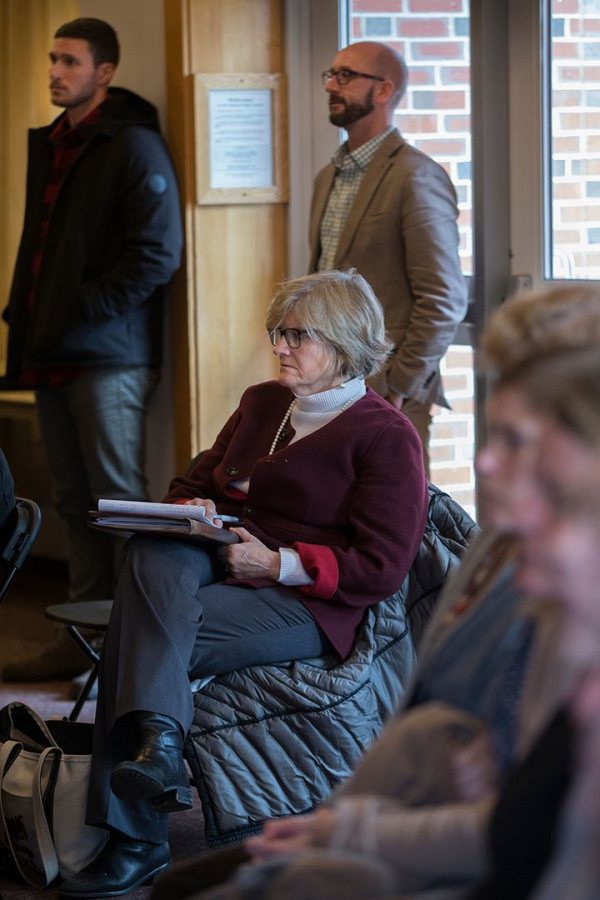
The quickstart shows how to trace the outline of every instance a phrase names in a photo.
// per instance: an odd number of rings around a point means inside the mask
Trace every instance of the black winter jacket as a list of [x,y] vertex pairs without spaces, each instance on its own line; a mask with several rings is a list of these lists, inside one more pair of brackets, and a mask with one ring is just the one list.
[[80,126],[86,142],[65,176],[50,219],[33,310],[27,310],[33,262],[37,249],[44,194],[49,179],[53,149],[48,139],[58,120],[46,127],[30,130],[26,214],[6,318],[9,324],[7,376],[17,376],[22,369],[60,367],[105,368],[126,365],[159,365],[161,356],[164,289],[179,265],[182,245],[181,215],[176,180],[166,147],[161,137],[155,107],[126,89],[111,88],[97,124]]

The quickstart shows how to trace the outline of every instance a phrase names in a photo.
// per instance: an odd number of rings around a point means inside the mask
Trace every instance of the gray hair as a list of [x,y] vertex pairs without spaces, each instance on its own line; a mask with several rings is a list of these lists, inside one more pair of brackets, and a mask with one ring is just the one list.
[[381,305],[367,281],[353,269],[346,271],[331,271],[311,274],[283,283],[272,301],[267,313],[266,324],[269,331],[280,326],[292,312],[311,338],[326,344],[331,348],[337,374],[345,378],[373,375],[383,367],[393,349],[393,343],[386,337],[383,310]]

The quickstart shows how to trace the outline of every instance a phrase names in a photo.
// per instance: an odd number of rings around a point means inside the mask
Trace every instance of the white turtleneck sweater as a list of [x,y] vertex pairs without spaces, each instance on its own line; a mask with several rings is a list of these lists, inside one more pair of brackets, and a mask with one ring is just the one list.
[[312,433],[325,425],[366,394],[366,386],[363,377],[358,377],[331,389],[307,396],[296,396],[296,403],[291,415],[290,423],[295,432],[290,444]]
[[[366,387],[364,377],[358,377],[328,390],[305,396],[296,396],[296,401],[291,414],[290,423],[295,432],[288,445],[311,434],[330,422],[365,395]],[[292,548],[281,548],[279,552],[280,558],[280,571],[278,582],[290,586],[313,584],[313,580],[305,571],[298,554]],[[240,481],[232,482],[233,486],[247,494],[250,478]]]

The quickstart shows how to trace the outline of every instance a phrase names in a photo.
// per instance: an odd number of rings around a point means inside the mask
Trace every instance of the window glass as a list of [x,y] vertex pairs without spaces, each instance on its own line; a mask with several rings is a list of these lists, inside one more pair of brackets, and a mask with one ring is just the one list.
[[551,183],[549,241],[547,275],[556,279],[600,279],[600,0],[546,0],[546,27],[550,110],[549,120],[551,137],[546,159],[547,183]]

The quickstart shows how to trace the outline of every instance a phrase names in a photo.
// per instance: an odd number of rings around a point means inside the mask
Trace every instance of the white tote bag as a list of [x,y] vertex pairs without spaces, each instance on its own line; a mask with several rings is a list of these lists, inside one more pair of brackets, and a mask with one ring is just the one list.
[[0,839],[9,849],[22,877],[34,887],[47,887],[59,874],[66,879],[94,860],[108,836],[108,831],[84,824],[91,758],[92,724],[63,721],[44,721],[31,708],[14,701],[0,710],[0,829]]

